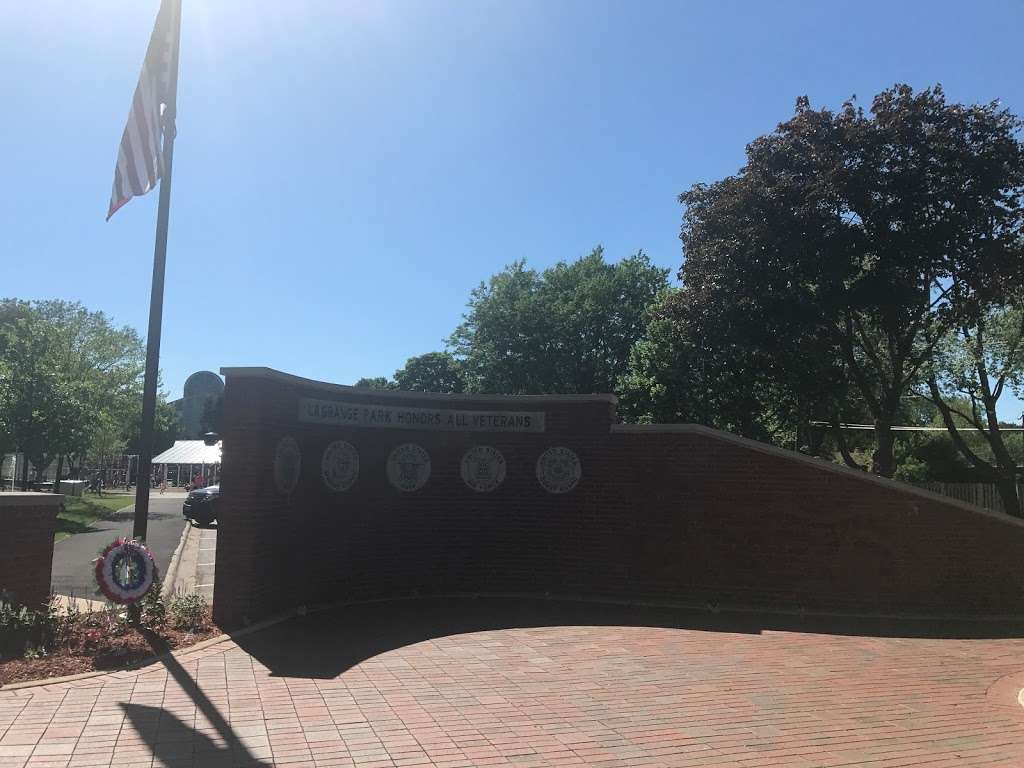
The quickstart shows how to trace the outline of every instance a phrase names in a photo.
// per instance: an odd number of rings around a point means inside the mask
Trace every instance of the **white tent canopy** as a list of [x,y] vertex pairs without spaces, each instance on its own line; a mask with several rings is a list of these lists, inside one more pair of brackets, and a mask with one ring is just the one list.
[[204,483],[216,482],[219,478],[219,466],[221,462],[221,442],[211,446],[206,445],[203,440],[179,440],[170,448],[152,459],[152,465],[163,468],[157,471],[157,482],[165,481],[176,486],[192,482],[196,471],[202,476]]
[[177,440],[173,446],[152,459],[152,464],[199,464],[212,465],[221,463],[221,444],[219,440],[214,446],[207,446],[203,440]]

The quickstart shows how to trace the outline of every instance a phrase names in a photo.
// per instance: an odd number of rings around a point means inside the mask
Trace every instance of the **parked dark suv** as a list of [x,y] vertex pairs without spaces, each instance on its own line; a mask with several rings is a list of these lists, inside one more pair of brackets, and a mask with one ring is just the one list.
[[193,490],[188,495],[183,505],[183,516],[201,525],[208,525],[216,520],[219,495],[219,484]]

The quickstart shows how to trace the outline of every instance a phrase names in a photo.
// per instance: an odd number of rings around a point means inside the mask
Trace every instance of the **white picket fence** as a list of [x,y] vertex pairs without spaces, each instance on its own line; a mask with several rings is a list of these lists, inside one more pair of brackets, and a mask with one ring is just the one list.
[[[996,485],[991,483],[956,483],[926,482],[919,484],[919,487],[952,498],[992,510],[1001,512],[1005,511]],[[1024,491],[1024,486],[1017,485],[1019,499]]]

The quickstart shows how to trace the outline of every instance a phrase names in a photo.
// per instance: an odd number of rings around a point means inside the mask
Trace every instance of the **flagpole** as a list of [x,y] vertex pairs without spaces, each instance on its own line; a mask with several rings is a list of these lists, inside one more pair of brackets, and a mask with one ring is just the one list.
[[138,470],[134,511],[133,538],[146,540],[147,532],[154,426],[159,365],[169,212],[175,127],[181,12],[181,0],[172,0],[174,13],[168,97],[163,116],[164,125],[162,151],[162,162],[151,292],[143,398]]

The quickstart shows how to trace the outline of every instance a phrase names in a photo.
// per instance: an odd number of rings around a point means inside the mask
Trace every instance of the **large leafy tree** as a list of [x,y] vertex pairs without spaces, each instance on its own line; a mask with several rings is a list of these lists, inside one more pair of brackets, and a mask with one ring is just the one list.
[[523,393],[541,391],[555,376],[549,353],[554,329],[553,319],[542,310],[544,302],[540,296],[542,283],[540,275],[519,260],[472,291],[464,320],[449,339],[449,346],[461,359],[469,391],[500,393]]
[[508,394],[610,392],[627,369],[631,346],[643,335],[646,307],[668,286],[668,271],[654,266],[642,251],[615,264],[606,261],[601,247],[573,262],[563,262],[541,272],[526,268],[525,262],[516,262],[472,292],[465,317],[448,342],[460,362],[467,391]]
[[[71,431],[83,418],[81,387],[69,377],[61,375],[59,368],[60,342],[58,330],[37,308],[27,302],[9,300],[0,304],[0,357],[3,361],[5,380],[3,388],[4,401],[0,407],[5,413],[3,419],[9,426],[10,439],[15,449],[22,452],[37,468],[48,463],[50,446],[56,443],[69,443],[78,436]],[[22,483],[27,483],[29,466],[27,461],[22,466]]]
[[[11,441],[40,470],[56,456],[59,466],[67,456],[83,454],[117,427],[122,434],[127,429],[140,392],[143,367],[143,347],[137,333],[129,327],[116,328],[102,312],[91,312],[78,303],[59,301],[27,302],[9,299],[0,301],[0,364],[4,374],[0,421],[7,423]],[[27,480],[27,462],[23,470],[23,482]]]
[[[178,413],[174,405],[168,401],[165,391],[158,391],[154,420],[152,453],[156,455],[172,446],[179,433]],[[137,400],[127,418],[127,430],[122,425],[117,432],[117,442],[112,444],[127,453],[134,454],[140,453],[141,443],[141,395]],[[222,408],[216,407],[210,412],[204,407],[202,419],[210,417],[217,419],[221,417]],[[211,431],[220,432],[219,428],[211,429],[207,426],[202,426],[203,431]],[[222,395],[214,399],[222,404]],[[219,421],[215,421],[214,425],[219,427]]]
[[619,380],[616,391],[620,398],[620,412],[629,421],[653,423],[693,422],[717,427],[758,439],[772,439],[778,425],[771,411],[772,394],[770,384],[763,375],[765,360],[750,348],[741,349],[719,337],[717,324],[704,322],[693,302],[693,294],[685,288],[665,292],[650,309],[648,323],[643,335],[632,348],[627,371]]
[[747,147],[747,162],[737,175],[709,185],[696,185],[679,198],[686,206],[681,236],[686,257],[680,275],[697,315],[712,323],[747,356],[760,354],[772,363],[768,375],[790,403],[810,402],[837,422],[842,404],[850,394],[866,406],[874,424],[877,445],[871,469],[886,476],[894,473],[893,432],[906,392],[921,380],[935,348],[952,329],[970,323],[1020,281],[1024,264],[1021,197],[1024,190],[1024,149],[1017,137],[1020,121],[997,104],[971,105],[948,104],[939,86],[915,93],[907,86],[897,86],[876,96],[868,113],[850,101],[838,112],[812,109],[806,97],[798,100],[795,116]]
[[445,352],[432,352],[409,358],[404,367],[395,372],[394,379],[398,389],[408,391],[448,393],[462,393],[465,388],[461,365],[452,354]]

